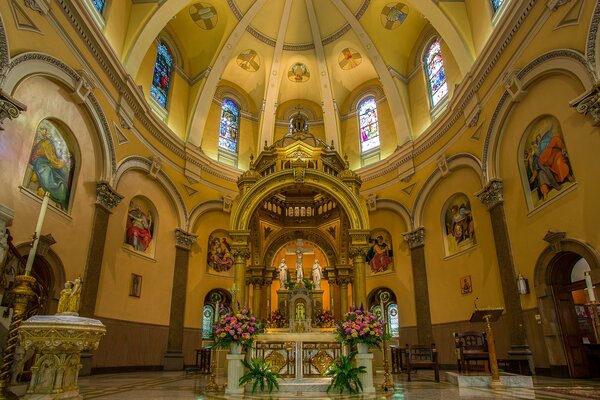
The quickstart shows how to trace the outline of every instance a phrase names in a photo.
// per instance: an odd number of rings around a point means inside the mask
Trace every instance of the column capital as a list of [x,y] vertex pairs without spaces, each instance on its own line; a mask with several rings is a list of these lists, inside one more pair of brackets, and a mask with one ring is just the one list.
[[425,231],[424,227],[420,227],[413,231],[407,232],[402,234],[409,247],[411,250],[420,246],[424,246]]
[[26,111],[27,107],[12,97],[7,93],[0,89],[0,131],[4,130],[2,126],[4,122],[4,120],[8,118],[9,120],[14,119],[18,117],[22,111]]
[[244,260],[246,260],[250,258],[251,253],[249,248],[232,248],[231,253],[234,260],[240,258]]
[[248,278],[247,281],[248,283],[253,285],[255,289],[256,288],[260,288],[263,285],[265,284],[265,279],[261,277],[250,277],[252,278]]
[[349,254],[352,260],[358,257],[366,258],[366,254],[368,250],[368,247],[356,246],[352,246],[349,250]]
[[556,253],[560,252],[562,248],[562,242],[565,240],[566,236],[565,232],[549,230],[544,237],[543,240],[549,243],[552,250]]
[[342,277],[337,277],[336,280],[337,284],[341,286],[342,288],[343,286],[347,287],[347,285],[353,282],[353,280],[351,276],[346,276]]
[[596,83],[592,88],[588,90],[577,98],[573,100],[569,103],[570,106],[576,108],[577,112],[584,115],[588,115],[593,121],[593,125],[600,125],[600,83]]
[[503,183],[502,179],[498,178],[492,178],[485,186],[484,188],[475,194],[484,205],[490,210],[496,206],[503,203]]
[[110,186],[108,182],[104,181],[99,181],[96,185],[96,204],[97,204],[103,207],[109,212],[120,203],[123,198],[123,196],[119,194]]
[[189,251],[191,247],[196,240],[198,236],[188,232],[187,232],[179,228],[175,229],[176,247]]

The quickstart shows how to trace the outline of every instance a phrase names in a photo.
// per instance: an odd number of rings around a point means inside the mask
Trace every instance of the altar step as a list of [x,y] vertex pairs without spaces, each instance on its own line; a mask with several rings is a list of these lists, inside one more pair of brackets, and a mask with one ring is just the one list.
[[279,381],[279,392],[320,392],[325,393],[331,382],[331,378],[303,378],[299,379],[289,378],[284,378]]
[[[461,388],[464,387],[490,387],[491,375],[474,375],[460,374],[456,372],[442,372],[445,374],[447,381]],[[508,387],[533,388],[533,381],[532,376],[519,375],[504,373],[500,373],[500,380],[503,386]]]

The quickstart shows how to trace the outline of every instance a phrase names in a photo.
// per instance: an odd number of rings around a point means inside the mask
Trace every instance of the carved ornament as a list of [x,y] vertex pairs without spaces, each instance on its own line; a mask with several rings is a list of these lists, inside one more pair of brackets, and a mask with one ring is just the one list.
[[190,250],[192,245],[193,245],[197,238],[197,235],[187,232],[177,228],[175,231],[176,242],[176,246],[185,250]]
[[483,189],[475,194],[479,199],[489,210],[498,205],[503,203],[503,183],[501,179],[497,178],[492,178],[486,185]]
[[234,262],[238,262],[238,258],[241,258],[240,262],[241,261],[249,259],[251,254],[250,250],[247,248],[235,248],[231,250],[231,253],[234,259]]
[[0,90],[0,131],[4,130],[2,126],[4,120],[8,118],[10,120],[17,118],[21,112],[25,111],[27,108],[26,106],[4,92],[5,91]]
[[600,82],[592,88],[576,99],[570,102],[570,106],[576,108],[576,111],[581,114],[586,115],[592,118],[594,125],[600,125]]
[[556,253],[560,252],[562,249],[562,243],[566,237],[566,233],[564,232],[549,230],[544,237],[543,240],[549,243],[553,251]]
[[411,232],[403,233],[404,240],[406,241],[410,249],[416,248],[420,246],[424,246],[425,230],[423,227],[421,227]]
[[123,198],[123,196],[114,191],[110,185],[105,181],[99,181],[96,186],[96,193],[97,197],[96,199],[96,203],[102,206],[110,212],[113,208],[117,206]]

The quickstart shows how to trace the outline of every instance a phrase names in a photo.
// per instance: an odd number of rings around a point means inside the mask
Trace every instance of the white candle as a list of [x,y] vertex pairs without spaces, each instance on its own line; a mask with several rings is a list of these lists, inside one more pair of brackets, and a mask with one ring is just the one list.
[[214,320],[216,322],[218,322],[220,318],[219,309],[219,301],[217,301],[216,304],[216,310]]
[[586,284],[586,288],[588,292],[589,301],[591,302],[595,302],[596,300],[593,287],[591,278],[590,273],[589,271],[585,271],[584,274]]
[[49,200],[49,192],[45,192],[37,223],[34,234],[34,240],[31,248],[29,254],[27,261],[25,274],[30,275],[32,268],[39,241],[39,238],[43,224]]

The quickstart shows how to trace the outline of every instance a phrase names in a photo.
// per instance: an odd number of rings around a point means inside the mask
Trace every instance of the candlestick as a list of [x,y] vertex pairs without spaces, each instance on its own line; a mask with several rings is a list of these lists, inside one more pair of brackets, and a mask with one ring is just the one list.
[[590,271],[585,271],[584,274],[586,284],[586,288],[588,292],[589,301],[593,303],[594,302],[596,301],[594,290],[590,274]]
[[217,300],[216,304],[214,322],[218,322],[220,317],[219,308],[219,300]]
[[49,192],[45,192],[37,223],[34,234],[33,241],[28,257],[26,266],[25,275],[30,275],[32,269],[35,256],[36,253],[40,235],[49,201]]

